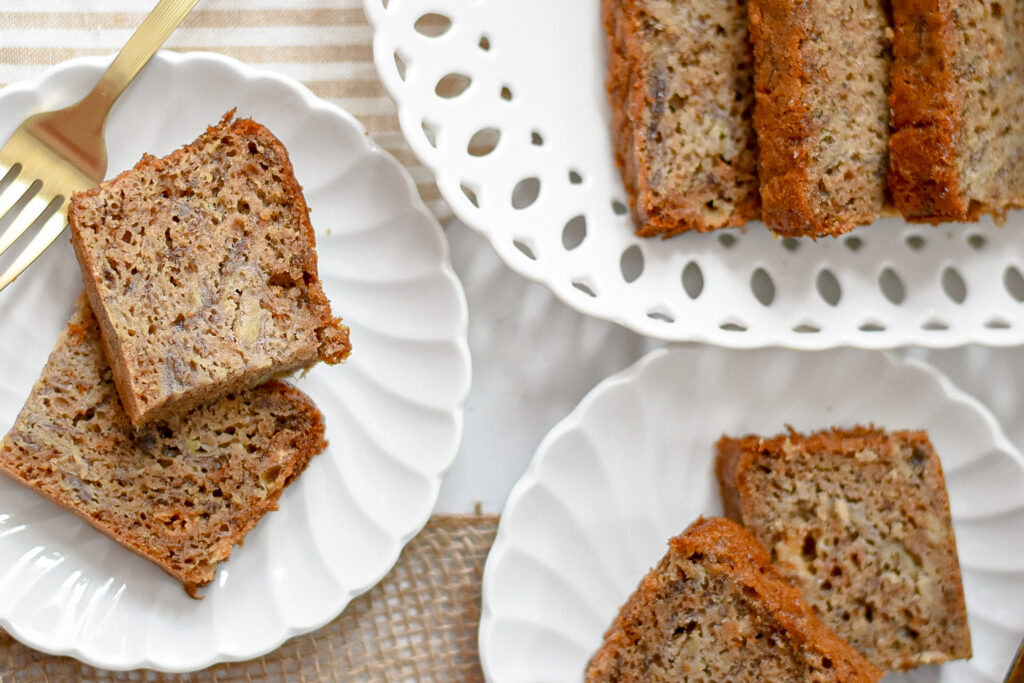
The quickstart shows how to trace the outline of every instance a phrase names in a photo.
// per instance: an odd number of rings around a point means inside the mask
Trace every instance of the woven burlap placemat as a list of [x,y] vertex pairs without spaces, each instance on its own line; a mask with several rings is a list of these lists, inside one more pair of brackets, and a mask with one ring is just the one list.
[[483,681],[477,654],[477,628],[480,615],[480,584],[484,562],[497,528],[496,515],[444,516],[434,516],[421,533],[407,545],[395,567],[380,584],[352,602],[337,619],[315,632],[289,640],[278,650],[254,660],[219,665],[187,675],[168,675],[145,671],[111,672],[90,667],[70,658],[46,655],[25,647],[0,630],[0,680],[4,683],[54,683],[60,681],[216,681],[220,682],[259,681],[319,682],[324,681]]

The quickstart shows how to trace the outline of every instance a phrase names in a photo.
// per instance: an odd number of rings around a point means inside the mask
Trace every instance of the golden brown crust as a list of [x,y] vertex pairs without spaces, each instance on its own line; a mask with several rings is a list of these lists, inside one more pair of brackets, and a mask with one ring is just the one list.
[[832,660],[837,679],[843,681],[877,681],[883,674],[873,666],[816,617],[798,590],[787,583],[771,565],[769,555],[751,534],[736,523],[724,518],[699,519],[689,528],[689,533],[671,540],[669,545],[682,556],[701,552],[712,553],[730,570],[736,573],[745,587],[752,589],[754,599],[762,601],[796,643]]
[[[806,435],[794,431],[768,438],[752,435],[737,438],[723,437],[718,441],[715,469],[726,516],[745,526],[775,554],[781,572],[802,588],[822,618],[881,668],[897,671],[972,655],[959,566],[941,463],[925,431],[889,431],[860,425],[847,429],[834,428]],[[912,585],[909,597],[895,591],[901,570],[893,561],[885,542],[917,559],[910,564],[922,573],[920,578],[906,577]],[[837,471],[846,466],[838,487],[826,488],[830,470]],[[814,540],[808,553],[806,539],[828,538],[820,548]],[[915,633],[907,644],[895,638],[905,632]],[[865,621],[859,607],[874,604]],[[888,595],[875,595],[878,584],[888,587]],[[901,469],[901,462],[908,453],[912,467]],[[937,586],[937,592],[921,594],[921,587]],[[889,579],[874,574],[885,566]],[[878,505],[870,505],[872,495],[881,498]],[[790,554],[791,539],[800,547]],[[880,528],[891,530],[873,537]],[[904,470],[916,473],[911,480]],[[793,463],[807,463],[799,469]]]
[[760,443],[760,438],[751,436],[735,439],[723,436],[716,444],[715,474],[717,479],[725,517],[742,524],[742,499],[739,473],[748,467]]
[[627,3],[620,0],[602,0],[602,16],[606,36],[607,66],[608,71],[606,86],[610,102],[612,139],[616,163],[620,169],[633,215],[637,218],[637,160],[632,143],[631,126],[625,111],[630,100],[632,64],[636,58],[632,53],[636,49],[625,29],[624,7]]
[[[708,218],[704,204],[682,194],[664,196],[652,186],[652,178],[660,173],[652,165],[651,154],[645,150],[654,143],[650,140],[651,113],[665,108],[664,78],[655,73],[644,27],[645,23],[655,20],[646,12],[646,0],[602,0],[602,11],[607,53],[607,89],[611,110],[611,132],[616,162],[621,171],[638,236],[645,237],[661,236],[666,238],[688,231],[709,232],[720,228],[739,226],[760,216],[760,201],[757,190],[755,161],[751,161],[751,178],[744,179],[731,163],[720,158],[713,161],[714,175],[726,183],[750,185],[727,214]],[[750,146],[743,154],[756,160],[756,140],[750,135]]]
[[952,18],[953,0],[903,0],[893,3],[894,48],[890,98],[894,130],[889,143],[890,150],[889,185],[895,205],[907,220],[936,223],[943,221],[972,221],[977,219],[980,207],[972,206],[966,195],[957,166],[959,132],[963,125],[962,117],[964,98],[963,86],[958,82],[954,69],[957,45],[957,32]]
[[830,660],[829,668],[835,680],[853,683],[877,681],[884,675],[817,618],[798,590],[788,584],[772,567],[767,553],[750,533],[731,520],[720,518],[701,518],[696,521],[680,536],[670,539],[668,553],[659,565],[649,572],[621,609],[615,621],[606,633],[604,643],[592,659],[587,669],[587,681],[607,680],[605,673],[616,670],[615,660],[620,652],[639,640],[639,632],[651,626],[639,622],[645,605],[661,593],[664,576],[673,558],[697,558],[709,571],[727,574],[741,587],[744,600],[763,606],[798,649],[812,652],[819,658]]
[[778,234],[786,236],[800,236],[825,230],[825,226],[816,226],[813,192],[808,175],[809,144],[812,122],[803,93],[808,73],[801,47],[810,32],[810,15],[805,5],[795,0],[749,0],[750,35],[754,53],[756,105],[754,115],[754,126],[758,136],[762,210],[762,220]]
[[880,216],[885,202],[885,173],[889,119],[888,104],[884,96],[889,69],[888,18],[881,2],[854,3],[840,0],[749,0],[750,37],[753,46],[755,96],[754,125],[758,139],[763,221],[780,236],[837,236]]

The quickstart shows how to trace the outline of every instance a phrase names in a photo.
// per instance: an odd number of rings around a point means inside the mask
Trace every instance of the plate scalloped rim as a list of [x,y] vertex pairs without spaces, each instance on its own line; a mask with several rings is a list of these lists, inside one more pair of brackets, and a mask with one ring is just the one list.
[[[894,370],[902,367],[919,373],[921,379],[935,385],[948,405],[961,406],[982,420],[995,449],[1015,462],[1017,468],[1024,469],[1024,455],[1007,439],[993,414],[978,400],[960,389],[942,373],[926,362],[913,358],[897,359],[891,352],[857,349],[836,349],[808,352],[769,348],[753,351],[740,351],[687,344],[671,344],[648,353],[630,366],[598,383],[565,418],[553,427],[543,439],[524,474],[513,487],[506,501],[496,535],[485,564],[482,580],[482,605],[478,639],[481,664],[487,681],[511,680],[494,667],[495,651],[501,647],[494,640],[494,631],[502,616],[494,607],[492,596],[500,592],[496,576],[507,555],[518,547],[510,539],[512,529],[521,513],[520,503],[529,493],[542,485],[544,477],[541,471],[552,452],[552,448],[568,435],[582,429],[595,403],[624,389],[636,385],[643,376],[660,363],[670,362],[673,356],[679,354],[721,353],[726,354],[785,354],[805,356],[856,354],[866,357],[881,356],[887,369]],[[647,567],[633,577],[634,582],[617,600],[620,605]],[[997,669],[1009,663],[1010,651],[1005,662],[995,663]],[[1024,633],[1024,623],[1017,635],[1013,646]],[[600,625],[602,633],[612,619],[609,615],[608,621]],[[958,546],[962,554],[963,540],[958,535]],[[534,623],[545,623],[542,615],[533,615],[540,619]],[[716,490],[710,496],[717,501],[718,495]],[[978,653],[978,644],[975,640],[975,658]],[[581,678],[585,662],[581,662]],[[1017,573],[1024,575],[1024,566]]]
[[[374,60],[380,77],[397,106],[403,136],[419,160],[432,171],[443,197],[462,222],[485,237],[510,270],[551,290],[563,303],[584,314],[613,322],[646,336],[676,342],[696,341],[731,348],[783,347],[812,350],[849,346],[884,350],[910,344],[943,349],[971,343],[1010,347],[1024,340],[1019,312],[1024,296],[1023,253],[1011,236],[1024,220],[1014,213],[1006,229],[985,218],[969,226],[949,224],[934,228],[887,217],[835,240],[803,241],[790,250],[755,221],[752,227],[703,235],[688,233],[666,241],[634,237],[630,219],[609,205],[625,201],[625,192],[613,163],[603,79],[587,56],[600,53],[598,4],[589,0],[472,3],[436,0],[426,7],[409,0],[364,0],[364,8],[374,28]],[[509,203],[521,182],[540,179],[540,196],[524,208]],[[442,12],[451,26],[435,36],[415,29],[419,16]],[[441,96],[436,90],[451,75],[469,76],[471,83],[455,96]],[[489,129],[501,133],[492,150],[469,153],[473,138]],[[704,276],[695,296],[681,282],[694,264]],[[643,255],[641,273],[627,276],[628,253]],[[538,35],[518,52],[499,46],[534,33]],[[549,114],[553,111],[602,111],[601,118]],[[569,228],[572,220],[585,217],[584,238]],[[545,133],[542,145],[530,141],[531,130]],[[494,45],[483,52],[476,46],[482,35]],[[567,170],[584,174],[583,182],[566,179]],[[584,55],[582,60],[564,60],[565,54]],[[515,96],[498,95],[508,85]],[[533,99],[519,96],[529,87]],[[820,284],[823,271],[832,284]]]
[[[436,460],[434,472],[420,472],[427,481],[426,495],[430,501],[425,513],[403,525],[403,532],[389,539],[390,551],[378,563],[370,578],[348,588],[341,603],[325,608],[317,619],[299,624],[282,624],[277,631],[246,647],[232,646],[232,651],[221,650],[208,657],[198,659],[181,652],[176,660],[156,660],[146,653],[111,658],[76,645],[56,646],[22,627],[19,623],[0,611],[0,625],[18,640],[33,648],[50,654],[70,656],[90,665],[113,670],[144,669],[175,673],[199,670],[217,663],[250,659],[270,651],[292,637],[313,631],[336,618],[351,600],[373,587],[391,570],[406,543],[424,527],[437,500],[442,480],[454,463],[464,424],[464,404],[468,396],[471,368],[468,344],[468,312],[464,292],[451,264],[448,243],[441,228],[416,191],[415,183],[401,164],[372,140],[363,125],[350,113],[318,97],[303,84],[285,75],[251,66],[217,53],[194,51],[182,53],[161,49],[150,64],[164,63],[176,67],[204,61],[227,70],[246,84],[255,81],[270,81],[294,94],[309,111],[327,114],[355,133],[363,142],[362,153],[382,164],[389,176],[400,181],[395,190],[407,200],[406,211],[430,227],[424,235],[438,251],[435,275],[443,282],[446,305],[452,306],[454,322],[446,337],[437,340],[445,343],[458,359],[456,371],[448,379],[452,388],[449,404],[436,409],[449,420],[448,451]],[[114,56],[78,57],[52,66],[35,78],[10,84],[0,90],[0,103],[12,96],[45,90],[46,84],[72,70],[82,68],[94,69],[97,77]],[[346,314],[343,301],[339,309],[355,333],[359,321]],[[225,582],[220,572],[207,591],[216,590]],[[300,479],[284,493],[295,499],[295,491],[304,479]],[[115,106],[115,110],[132,97],[131,87]],[[321,274],[326,286],[329,276],[322,273],[331,266],[321,260]],[[321,215],[311,201],[315,229]],[[318,230],[318,241],[330,242],[331,230],[325,235]],[[356,364],[359,350],[357,342],[352,357],[346,365]],[[266,525],[280,511],[264,520],[250,535]],[[181,592],[176,583],[161,572],[160,577],[174,584],[176,594]],[[330,445],[327,451],[312,462],[330,458]],[[241,550],[237,545],[231,559],[236,562]],[[146,79],[145,69],[132,87]],[[175,146],[184,144],[190,140],[177,140]],[[30,270],[20,280],[33,277]],[[326,251],[325,244],[318,244],[320,252]],[[298,387],[309,392],[300,379]],[[83,523],[87,533],[96,533]],[[108,126],[108,148],[111,133]]]

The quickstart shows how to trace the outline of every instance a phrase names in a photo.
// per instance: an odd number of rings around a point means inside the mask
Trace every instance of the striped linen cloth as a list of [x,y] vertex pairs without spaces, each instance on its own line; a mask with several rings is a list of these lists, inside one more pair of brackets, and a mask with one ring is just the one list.
[[[395,106],[378,80],[372,53],[372,33],[360,0],[202,0],[164,46],[179,51],[203,50],[222,53],[254,66],[269,69],[301,81],[322,98],[347,110],[362,122],[378,145],[396,157],[410,172],[424,201],[443,224],[452,214],[433,183],[432,174],[417,161],[401,135]],[[157,1],[153,0],[0,0],[0,86],[38,76],[46,67],[77,56],[112,54],[120,49]]]

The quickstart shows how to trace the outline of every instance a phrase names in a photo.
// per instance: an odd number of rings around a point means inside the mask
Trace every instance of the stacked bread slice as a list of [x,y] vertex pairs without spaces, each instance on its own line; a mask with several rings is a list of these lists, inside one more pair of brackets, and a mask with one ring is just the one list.
[[283,490],[325,446],[323,418],[306,395],[277,380],[233,393],[176,416],[134,428],[119,400],[110,366],[102,349],[98,322],[83,296],[11,430],[0,445],[0,470],[74,513],[137,554],[151,560],[182,583],[190,595],[214,579],[216,568],[266,512],[274,509]]
[[274,378],[321,359],[336,364],[350,351],[348,328],[333,316],[317,275],[315,239],[302,194],[284,146],[262,125],[229,114],[192,143],[162,159],[145,156],[136,167],[90,191],[73,196],[68,214],[88,298],[82,297],[14,425],[0,444],[0,470],[79,516],[132,551],[154,562],[182,583],[191,596],[215,578],[217,566],[267,512],[275,509],[282,492],[325,447],[323,417],[306,395]]
[[775,437],[724,437],[718,442],[716,468],[726,515],[742,523],[765,546],[782,574],[799,588],[821,619],[882,670],[902,670],[971,656],[971,642],[950,508],[940,461],[926,433],[919,431],[885,431],[864,426],[843,430],[833,429],[805,435],[792,431]]
[[726,518],[697,519],[681,536],[670,539],[668,553],[643,579],[605,635],[603,645],[592,658],[585,673],[588,683],[607,681],[649,681],[653,683],[735,681],[812,681],[820,683],[871,683],[882,678],[882,673],[819,620],[798,590],[788,584],[771,565],[769,556],[749,532]]
[[640,236],[737,226],[760,215],[769,228],[781,236],[837,236],[897,209],[910,221],[971,221],[988,212],[1000,219],[1009,208],[1024,206],[1024,130],[1017,124],[1024,113],[1024,4],[1018,2],[980,3],[957,0],[604,0],[613,140]]
[[177,413],[235,389],[251,386],[318,361],[339,362],[349,353],[349,331],[332,314],[318,277],[315,238],[307,207],[284,146],[265,127],[248,119],[231,120],[231,113],[190,144],[161,159],[145,156],[135,167],[89,191],[73,196],[69,209],[72,241],[83,272],[86,293],[103,331],[102,338],[125,409],[135,425]]
[[892,431],[856,426],[804,435],[793,431],[774,437],[723,437],[717,444],[716,472],[727,518],[700,519],[669,543],[669,550],[626,601],[587,668],[587,681],[876,681],[887,671],[900,671],[972,656],[971,638],[947,493],[939,458],[924,431]]

